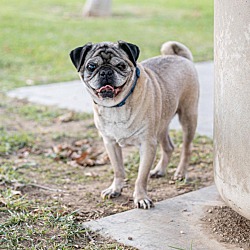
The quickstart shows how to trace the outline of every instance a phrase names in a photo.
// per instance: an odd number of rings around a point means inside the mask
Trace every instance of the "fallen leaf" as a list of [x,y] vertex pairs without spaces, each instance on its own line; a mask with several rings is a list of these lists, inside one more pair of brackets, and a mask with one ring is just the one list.
[[85,166],[91,167],[95,165],[95,161],[91,159],[86,159],[84,163],[84,167]]
[[90,141],[87,139],[83,139],[81,140],[76,141],[71,145],[66,143],[53,146],[51,151],[51,149],[50,149],[46,151],[46,155],[53,158],[56,161],[64,160],[67,159],[67,163],[71,166],[76,166],[77,164],[81,166],[88,167],[103,165],[109,163],[109,159],[106,152],[104,152],[104,149],[96,146],[91,145]]
[[80,147],[86,144],[89,144],[89,140],[87,139],[83,139],[81,140],[75,141],[74,144],[75,146]]
[[109,163],[110,161],[108,156],[106,152],[105,152],[103,153],[102,153],[96,161],[96,165],[104,165]]
[[53,146],[52,148],[53,152],[57,154],[62,150],[62,146],[60,145],[56,146]]
[[75,159],[78,164],[83,165],[85,160],[88,155],[88,151],[87,153],[86,151],[82,153],[81,156]]
[[73,152],[70,156],[71,159],[75,160],[80,158],[82,156],[80,155],[76,152]]
[[74,112],[71,112],[64,114],[58,117],[57,118],[57,122],[58,122],[60,123],[73,121],[74,117]]

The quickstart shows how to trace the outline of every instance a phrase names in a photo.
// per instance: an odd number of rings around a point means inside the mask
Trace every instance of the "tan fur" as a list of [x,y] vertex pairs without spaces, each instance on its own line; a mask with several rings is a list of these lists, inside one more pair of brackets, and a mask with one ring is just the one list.
[[161,54],[164,55],[178,55],[186,58],[192,61],[193,61],[193,57],[191,51],[184,45],[178,42],[174,41],[169,41],[165,43],[164,43],[161,48]]
[[[168,133],[169,124],[175,114],[179,114],[179,119],[183,129],[183,141],[182,152],[180,162],[174,175],[174,179],[184,178],[186,174],[186,170],[191,152],[191,143],[195,133],[197,122],[197,112],[199,92],[199,84],[196,70],[192,61],[193,58],[191,52],[183,45],[177,42],[167,42],[162,47],[163,56],[154,57],[137,64],[140,70],[141,74],[133,93],[127,100],[125,106],[113,108],[105,107],[100,100],[94,106],[94,117],[95,123],[103,138],[104,143],[114,169],[114,180],[110,187],[102,192],[102,198],[109,198],[115,197],[121,194],[124,185],[125,173],[123,164],[121,147],[128,145],[137,145],[140,149],[140,163],[134,193],[134,200],[136,207],[146,209],[152,207],[153,203],[147,194],[147,187],[148,177],[159,177],[164,176],[166,172],[166,168],[174,148]],[[119,100],[125,97],[133,82],[135,73],[133,67],[127,85],[129,86],[121,94]],[[162,151],[160,160],[155,168],[151,170],[155,157],[158,142]]]

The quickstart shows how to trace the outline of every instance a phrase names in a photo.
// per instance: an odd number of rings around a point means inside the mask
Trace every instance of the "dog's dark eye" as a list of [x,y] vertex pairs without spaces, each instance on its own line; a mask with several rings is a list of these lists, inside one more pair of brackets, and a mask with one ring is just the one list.
[[91,72],[93,72],[97,67],[98,66],[94,63],[90,63],[87,65],[87,69]]
[[117,64],[117,68],[122,71],[124,71],[126,68],[127,67],[125,63],[121,62],[122,63]]

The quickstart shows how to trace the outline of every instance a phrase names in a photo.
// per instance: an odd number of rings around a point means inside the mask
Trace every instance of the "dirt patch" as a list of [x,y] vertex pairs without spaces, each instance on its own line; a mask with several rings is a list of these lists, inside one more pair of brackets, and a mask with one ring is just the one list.
[[209,208],[206,212],[206,216],[202,220],[206,222],[205,226],[208,231],[213,235],[214,235],[217,240],[221,242],[232,244],[245,250],[250,250],[250,221],[240,215],[230,208],[226,206],[221,206],[219,207],[215,207]]

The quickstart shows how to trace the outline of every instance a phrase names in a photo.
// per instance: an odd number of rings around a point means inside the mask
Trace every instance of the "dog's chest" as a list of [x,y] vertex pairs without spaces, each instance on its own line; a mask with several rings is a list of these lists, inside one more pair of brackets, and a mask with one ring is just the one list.
[[134,117],[132,112],[131,107],[125,106],[117,108],[112,108],[98,107],[98,109],[95,113],[95,122],[98,129],[101,132],[102,136],[114,139],[120,146],[133,145],[137,145],[138,135],[138,130],[135,125],[136,123],[133,122],[135,117]]

